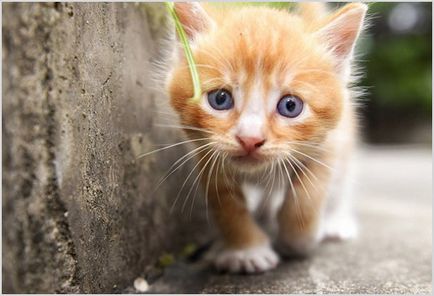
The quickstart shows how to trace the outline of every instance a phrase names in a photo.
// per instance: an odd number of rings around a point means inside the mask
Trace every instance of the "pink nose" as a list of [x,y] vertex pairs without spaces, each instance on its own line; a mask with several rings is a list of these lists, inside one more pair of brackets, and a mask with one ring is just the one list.
[[236,136],[236,138],[246,152],[251,152],[257,149],[262,146],[265,142],[265,139],[257,137],[242,137]]

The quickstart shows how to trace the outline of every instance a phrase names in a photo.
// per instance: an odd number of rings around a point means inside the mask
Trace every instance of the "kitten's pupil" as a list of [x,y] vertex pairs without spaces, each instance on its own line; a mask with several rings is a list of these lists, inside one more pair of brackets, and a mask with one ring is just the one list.
[[216,103],[219,105],[221,105],[225,103],[228,98],[228,94],[224,91],[219,91],[219,92],[216,97]]
[[296,103],[294,101],[290,100],[288,100],[286,104],[286,107],[288,111],[293,112],[296,106]]

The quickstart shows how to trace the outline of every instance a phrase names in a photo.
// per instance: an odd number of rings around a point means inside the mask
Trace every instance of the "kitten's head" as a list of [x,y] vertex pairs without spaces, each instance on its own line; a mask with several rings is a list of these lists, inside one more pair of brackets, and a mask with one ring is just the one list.
[[229,10],[205,10],[199,3],[176,3],[175,8],[189,38],[200,78],[203,95],[200,102],[196,103],[189,100],[193,95],[193,87],[188,66],[181,48],[177,52],[178,57],[171,71],[167,82],[172,105],[179,114],[186,131],[190,137],[206,138],[212,147],[228,158],[233,166],[241,170],[251,171],[277,160],[286,158],[293,151],[320,144],[329,132],[335,128],[341,118],[347,99],[346,88],[350,62],[355,42],[359,34],[367,8],[362,4],[348,4],[333,14],[321,17],[308,9],[298,15],[267,8],[248,7]]

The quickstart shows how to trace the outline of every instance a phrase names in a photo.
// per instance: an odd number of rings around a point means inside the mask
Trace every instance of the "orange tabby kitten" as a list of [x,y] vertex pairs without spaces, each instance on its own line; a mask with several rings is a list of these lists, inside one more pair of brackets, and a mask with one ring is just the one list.
[[[359,3],[347,4],[336,12],[328,14],[324,6],[318,3],[300,4],[296,13],[262,7],[220,8],[193,3],[176,3],[175,8],[189,38],[200,77],[203,94],[200,103],[192,102],[193,88],[189,70],[181,46],[177,49],[175,60],[168,77],[167,86],[172,105],[179,114],[182,125],[190,138],[198,139],[199,165],[203,170],[202,179],[213,215],[222,237],[223,247],[215,257],[215,264],[220,269],[236,272],[261,272],[275,267],[280,259],[270,243],[274,240],[282,251],[291,254],[305,254],[323,239],[330,237],[344,239],[353,237],[356,233],[356,226],[351,213],[348,192],[351,155],[356,138],[354,100],[348,86],[351,81],[350,67],[355,42],[361,30],[367,6]],[[267,208],[268,218],[277,221],[275,235],[271,239],[253,216]]]

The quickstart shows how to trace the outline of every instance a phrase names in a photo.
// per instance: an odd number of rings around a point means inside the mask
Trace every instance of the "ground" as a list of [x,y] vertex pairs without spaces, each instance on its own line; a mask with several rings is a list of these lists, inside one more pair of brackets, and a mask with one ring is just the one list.
[[239,275],[219,274],[203,261],[193,262],[177,262],[164,270],[164,274],[150,285],[150,292],[157,293],[422,293],[431,294],[431,286],[432,272],[431,267],[432,225],[431,149],[406,147],[394,148],[387,147],[381,148],[364,147],[359,154],[359,176],[357,180],[356,202],[360,231],[358,239],[344,243],[331,242],[323,244],[311,258],[285,261],[275,270],[261,275]]

